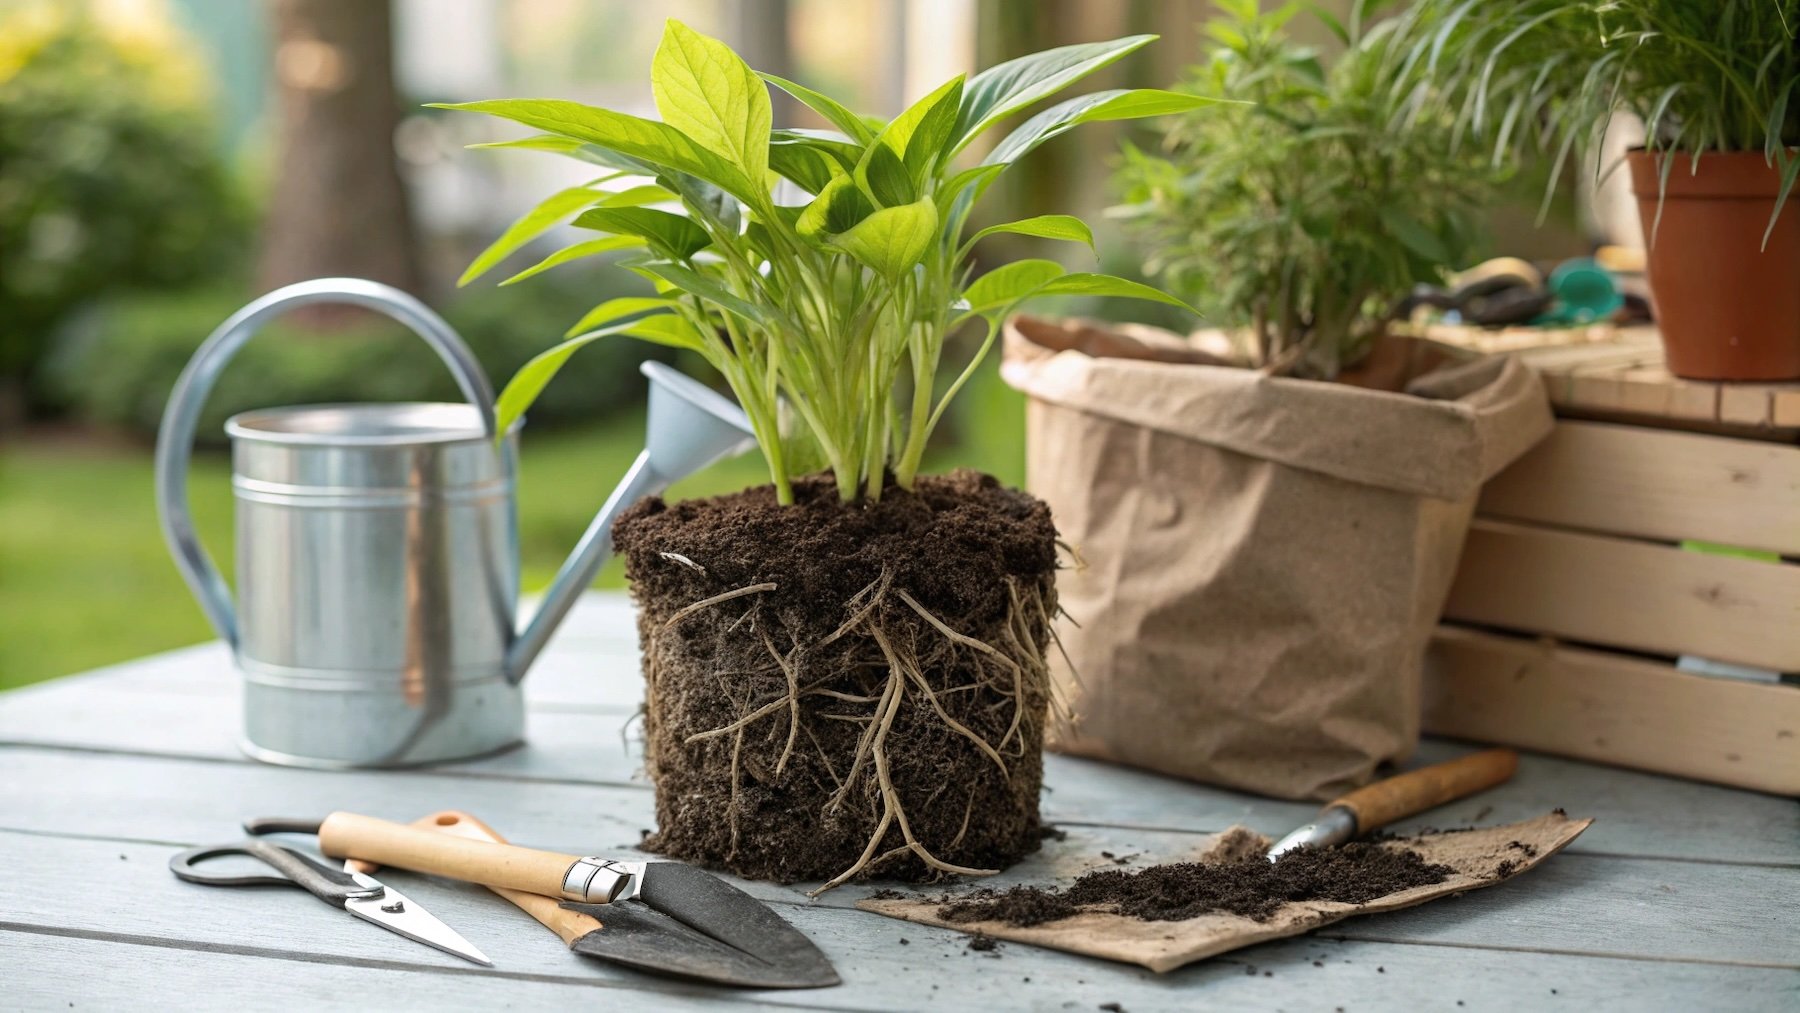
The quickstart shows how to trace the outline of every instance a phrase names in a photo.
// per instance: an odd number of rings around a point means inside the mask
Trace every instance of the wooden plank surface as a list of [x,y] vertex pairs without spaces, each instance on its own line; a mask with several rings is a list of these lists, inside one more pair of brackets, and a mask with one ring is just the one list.
[[1667,664],[1443,626],[1434,638],[1427,666],[1424,725],[1431,732],[1692,777],[1791,796],[1800,794],[1800,687],[1739,681],[1688,674]]
[[1548,438],[1484,486],[1478,510],[1486,517],[1669,541],[1697,540],[1800,555],[1800,447],[1623,425],[1562,420]]
[[1653,327],[1616,328],[1605,326],[1573,330],[1518,328],[1496,331],[1464,327],[1432,326],[1423,333],[1432,340],[1477,352],[1512,353],[1539,372],[1558,414],[1624,416],[1648,426],[1664,422],[1730,427],[1746,433],[1788,436],[1779,431],[1800,428],[1800,383],[1735,383],[1681,379],[1668,373],[1659,335]]
[[[1733,1008],[1792,1008],[1800,986],[1796,915],[1777,900],[1800,891],[1800,811],[1780,799],[1528,755],[1512,785],[1423,817],[1442,826],[1535,816],[1554,804],[1601,818],[1581,847],[1503,886],[1207,962],[1169,976],[1013,945],[993,959],[968,952],[964,937],[847,909],[872,886],[848,888],[811,903],[793,886],[744,884],[824,946],[847,981],[842,988],[796,993],[726,993],[629,974],[569,955],[556,940],[483,891],[394,872],[395,884],[484,947],[500,966],[485,972],[357,922],[295,891],[234,892],[179,883],[163,867],[174,846],[233,837],[237,820],[272,809],[296,813],[352,808],[399,817],[450,804],[473,808],[518,840],[562,850],[628,851],[649,824],[652,801],[620,736],[640,694],[628,609],[619,598],[594,598],[529,679],[530,747],[454,769],[395,772],[322,772],[253,765],[234,752],[236,681],[220,648],[200,648],[0,697],[0,847],[11,867],[0,881],[0,966],[8,1000],[29,1008],[125,1005],[160,987],[191,1008],[341,1008],[545,1006],[602,998],[652,1010],[716,1001],[854,1009],[911,1007],[1089,1009],[1114,1001],[1126,1009],[1404,1007],[1534,1009],[1563,997],[1602,1009],[1700,1008],[1725,995]],[[1273,834],[1306,817],[1312,806],[1263,800],[1082,760],[1048,757],[1045,813],[1068,832],[1000,881],[1064,881],[1114,852],[1140,863],[1188,855],[1207,832],[1238,821]],[[106,874],[116,904],[70,905],[62,889],[72,867]],[[1429,742],[1419,760],[1443,759],[1465,747]]]
[[1447,619],[1667,655],[1695,654],[1709,659],[1781,671],[1800,671],[1800,566],[1685,551],[1673,546],[1480,519],[1473,523],[1444,613]]
[[[1588,1011],[1638,1013],[1653,1008],[1690,1011],[1721,1008],[1721,996],[1729,997],[1730,1010],[1789,1012],[1796,1000],[1795,974],[1788,970],[1587,958],[1529,952],[1484,952],[1474,961],[1465,949],[1302,939],[1261,945],[1248,955],[1219,957],[1170,978],[1115,986],[1095,963],[1068,956],[1040,957],[1028,948],[1003,944],[996,957],[972,955],[952,933],[920,926],[905,933],[922,958],[908,966],[917,976],[888,993],[891,1005],[877,1008],[1093,1010],[1099,1003],[1076,1002],[1070,996],[1091,994],[1135,1013],[1213,1008],[1255,1010],[1277,1008],[1329,1010],[1359,1000],[1368,1008],[1478,1010],[1557,1003]],[[381,998],[404,997],[393,1008],[448,1010],[612,1008],[604,1003],[645,1010],[720,1008],[787,1008],[791,995],[760,993],[752,998],[646,990],[641,979],[622,983],[592,976],[572,954],[559,975],[469,974],[367,962],[349,963],[256,951],[193,948],[143,936],[70,937],[0,929],[0,952],[41,972],[8,983],[8,1001],[23,1009],[140,1008],[146,981],[170,982],[184,996],[203,996],[228,1009],[371,1010]],[[954,995],[943,994],[951,973],[963,972]],[[891,937],[891,952],[911,953]]]
[[[1787,842],[1800,840],[1800,806],[1744,792],[1717,792],[1703,787],[1542,757],[1527,757],[1513,781],[1481,797],[1421,816],[1416,825],[1519,820],[1562,806],[1577,805],[1599,821],[1572,849],[1619,855],[1680,858],[1723,857],[1742,862],[1779,862],[1793,854]],[[196,759],[250,765],[235,746],[236,698],[199,696],[183,688],[163,693],[155,682],[93,694],[78,680],[62,680],[0,698],[0,742],[86,752]],[[591,700],[589,683],[532,682],[555,671],[546,668],[527,679],[529,744],[523,749],[477,762],[437,766],[430,773],[455,775],[490,805],[504,805],[510,784],[614,787],[648,793],[642,774],[641,742],[629,720],[636,702],[604,705]],[[1048,786],[1042,804],[1047,818],[1061,825],[1102,824],[1121,827],[1214,832],[1238,822],[1276,835],[1309,818],[1313,805],[1268,800],[1096,762],[1052,755],[1046,758]],[[1712,813],[1744,832],[1721,837],[1713,823],[1663,820],[1657,810],[1669,804]],[[1415,763],[1438,762],[1464,750],[1450,743],[1425,743]],[[51,770],[53,761],[21,752],[10,761],[22,771]],[[20,778],[20,791],[58,791],[44,775]],[[107,768],[96,768],[81,780],[104,780]],[[577,808],[598,803],[572,800],[562,804]],[[538,691],[550,694],[553,703],[539,704]],[[19,799],[22,810],[41,804]],[[642,692],[634,676],[628,692]]]

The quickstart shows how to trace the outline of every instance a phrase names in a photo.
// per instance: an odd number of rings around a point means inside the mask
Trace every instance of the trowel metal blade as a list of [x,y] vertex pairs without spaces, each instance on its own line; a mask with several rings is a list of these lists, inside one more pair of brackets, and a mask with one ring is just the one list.
[[[636,899],[602,905],[568,902],[561,906],[599,919],[603,927],[577,938],[570,946],[574,952],[650,973],[747,988],[811,988],[835,985],[841,982],[827,960],[803,937],[799,937],[808,952],[793,951],[784,958],[772,961],[728,944]],[[777,918],[782,929],[799,934]]]

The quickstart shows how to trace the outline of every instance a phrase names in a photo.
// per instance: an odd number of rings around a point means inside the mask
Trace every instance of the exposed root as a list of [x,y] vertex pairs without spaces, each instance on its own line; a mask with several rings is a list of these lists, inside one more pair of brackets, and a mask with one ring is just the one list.
[[[1052,633],[1045,587],[1006,580],[1007,611],[992,642],[961,633],[903,589],[892,587],[892,576],[886,571],[847,602],[850,616],[827,637],[811,644],[796,643],[784,654],[768,624],[780,619],[762,606],[751,607],[736,622],[754,627],[774,668],[756,666],[761,678],[778,669],[785,685],[777,697],[757,704],[726,691],[739,715],[725,725],[685,736],[686,745],[730,736],[730,852],[737,854],[741,781],[746,768],[745,737],[763,720],[785,710],[788,727],[770,778],[766,752],[747,766],[759,781],[779,781],[787,772],[804,731],[834,787],[822,810],[829,814],[866,805],[874,828],[856,861],[811,893],[815,896],[909,854],[935,872],[967,876],[989,876],[998,870],[969,867],[940,858],[915,832],[899,792],[889,752],[889,737],[907,704],[928,708],[930,715],[992,762],[1006,782],[1013,779],[1006,755],[1024,756],[1027,748],[1027,715],[1051,694],[1043,650]],[[802,700],[818,695],[870,713],[810,713],[812,719],[861,723],[847,772],[839,769],[808,723]],[[924,803],[931,810],[943,795],[965,794],[965,814],[953,838],[936,846],[956,850],[967,838],[981,791],[974,782],[940,780]],[[656,630],[661,633],[692,614],[740,597],[775,590],[772,582],[730,590],[679,609]],[[867,667],[886,669],[878,695],[871,679],[862,694],[820,685]],[[973,671],[974,681],[935,690],[926,671]],[[976,690],[993,694],[952,712],[945,700]],[[985,737],[963,719],[998,730],[1001,720],[1007,722],[996,743]],[[822,661],[821,648],[851,637],[853,644]],[[772,752],[780,734],[774,728],[758,739]],[[881,612],[895,597],[907,607],[896,614]],[[883,843],[897,827],[901,844],[883,849]],[[908,773],[917,791],[931,787]],[[964,647],[978,657],[957,660]],[[860,643],[873,646],[879,657],[871,657]],[[901,617],[916,616],[923,626]]]
[[873,636],[893,670],[904,674],[921,690],[939,718],[952,729],[969,740],[995,763],[1004,778],[1011,779],[1005,762],[996,750],[963,724],[949,715],[929,686],[924,676],[910,659],[902,658],[893,648],[880,628],[876,627],[872,631]]
[[785,746],[776,766],[775,774],[778,779],[784,771],[787,763],[793,752],[800,723],[799,701],[801,696],[795,671],[792,665],[776,649],[767,632],[763,630],[762,638],[766,648],[782,670],[788,683],[788,701],[790,709],[789,731]]
[[662,626],[665,630],[675,625],[688,616],[700,611],[737,598],[752,594],[764,593],[776,590],[778,585],[770,581],[734,589],[685,606],[672,615]]

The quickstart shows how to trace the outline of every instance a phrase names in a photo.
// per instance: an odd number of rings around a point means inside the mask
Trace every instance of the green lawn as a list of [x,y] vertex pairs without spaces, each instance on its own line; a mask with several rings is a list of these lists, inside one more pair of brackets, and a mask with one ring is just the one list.
[[[212,634],[166,554],[154,512],[151,453],[147,449],[61,440],[0,446],[0,690],[202,641]],[[521,451],[520,529],[526,589],[543,587],[641,446],[643,420],[635,409],[628,417],[580,429],[527,434]],[[1022,480],[1022,398],[1002,386],[990,362],[960,399],[951,437],[928,457],[928,470],[974,466],[1015,484]],[[196,525],[224,571],[230,573],[232,515],[228,459],[219,453],[196,460],[191,490]],[[677,485],[671,494],[680,497],[717,493],[767,481],[760,457],[752,454],[716,466]],[[622,564],[613,559],[596,586],[622,587]]]

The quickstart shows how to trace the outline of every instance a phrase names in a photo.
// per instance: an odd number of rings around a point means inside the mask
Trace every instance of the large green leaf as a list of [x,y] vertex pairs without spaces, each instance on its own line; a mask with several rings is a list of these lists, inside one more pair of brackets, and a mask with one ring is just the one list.
[[846,171],[851,171],[861,161],[866,145],[857,144],[836,131],[796,128],[786,128],[771,131],[771,144],[796,145],[811,147],[831,157]]
[[692,350],[707,355],[706,338],[684,317],[674,314],[660,314],[641,318],[625,325],[622,334],[670,347]]
[[560,369],[574,353],[589,344],[604,337],[626,332],[633,324],[623,324],[594,331],[564,341],[533,358],[520,368],[506,385],[496,402],[497,432],[504,434],[518,421]]
[[789,131],[774,131],[770,148],[770,165],[772,170],[811,193],[817,194],[834,178],[852,172],[862,156],[862,150],[854,145],[835,139],[838,135],[826,137],[814,136],[813,132]]
[[605,195],[591,188],[592,183],[583,186],[566,189],[551,195],[513,223],[491,244],[477,256],[458,280],[458,287],[466,285],[487,272],[512,253],[527,244],[577,210],[597,202]]
[[1007,264],[979,277],[969,286],[964,295],[968,314],[981,314],[1004,307],[1036,291],[1044,285],[1066,274],[1066,270],[1058,263],[1044,259],[1024,259]]
[[875,143],[887,147],[904,167],[912,181],[914,192],[922,188],[928,172],[947,151],[949,140],[954,129],[962,95],[963,77],[959,75],[908,107],[883,128]]
[[568,262],[609,252],[643,246],[642,240],[634,236],[612,236],[576,243],[553,253],[537,263],[501,282],[502,286],[511,285]]
[[959,150],[975,137],[999,120],[1062,89],[1156,39],[1156,35],[1136,35],[1109,41],[1066,46],[1018,58],[984,70],[967,82],[956,126],[954,150]]
[[786,92],[821,115],[858,144],[867,146],[876,135],[860,117],[830,97],[792,81],[771,74],[761,73],[761,78]]
[[565,333],[564,337],[572,337],[584,332],[624,318],[657,310],[669,310],[678,305],[676,300],[658,297],[629,296],[610,299],[593,308]]
[[540,99],[513,99],[437,105],[433,107],[485,113],[593,144],[654,166],[680,171],[706,180],[749,204],[765,202],[764,176],[748,176],[743,169],[668,124],[574,102]]
[[855,179],[878,207],[889,208],[911,203],[918,198],[918,191],[901,155],[885,144],[872,144],[865,153],[862,161],[855,170]]
[[771,105],[766,85],[728,45],[693,31],[677,20],[669,19],[652,61],[651,76],[654,99],[663,121],[705,148],[735,164],[750,181],[761,180],[766,173],[771,122]]
[[727,235],[737,235],[741,221],[739,201],[713,184],[689,174],[672,170],[665,170],[655,175],[659,184],[678,195],[691,213],[712,224],[718,232]]
[[677,291],[702,299],[721,311],[728,312],[760,326],[769,326],[775,323],[775,318],[768,308],[749,301],[732,292],[716,279],[698,270],[676,264],[651,260],[628,265],[635,271],[659,280],[669,286],[671,291]]
[[1093,249],[1095,244],[1090,228],[1078,218],[1069,215],[1054,214],[1040,216],[992,226],[982,229],[969,239],[966,245],[971,245],[989,235],[1006,233],[1083,243]]
[[892,282],[908,272],[923,259],[937,235],[939,222],[936,207],[929,196],[912,203],[876,211],[847,231],[833,236],[831,242]]
[[1132,298],[1163,303],[1199,314],[1192,306],[1177,298],[1150,286],[1114,276],[1095,273],[1071,273],[1052,279],[1032,293],[1032,297],[1058,295],[1077,295]]
[[662,254],[676,260],[688,260],[699,250],[710,244],[711,238],[705,229],[685,216],[655,209],[636,207],[594,208],[578,216],[572,224],[578,227],[628,236],[640,237]]
[[795,231],[805,238],[822,244],[830,235],[848,231],[869,216],[875,209],[850,176],[839,176],[830,181],[801,212],[795,222]]
[[1084,123],[1158,116],[1186,112],[1218,101],[1210,98],[1155,89],[1100,91],[1066,100],[1035,115],[1010,133],[982,160],[982,164],[1009,164],[1049,139]]
[[664,203],[677,199],[677,195],[662,186],[654,184],[645,184],[605,194],[597,206],[604,207],[636,207]]

